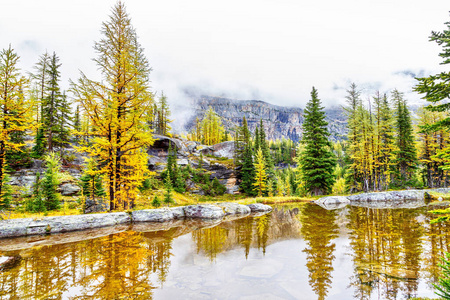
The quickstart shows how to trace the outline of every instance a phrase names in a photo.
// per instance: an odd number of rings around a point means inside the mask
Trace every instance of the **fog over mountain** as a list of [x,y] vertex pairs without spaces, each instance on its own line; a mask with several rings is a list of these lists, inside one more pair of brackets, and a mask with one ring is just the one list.
[[[217,114],[222,117],[223,124],[228,131],[233,131],[237,126],[242,125],[242,120],[245,115],[250,131],[254,132],[256,127],[262,118],[267,138],[274,140],[284,138],[288,138],[296,142],[302,138],[303,108],[274,105],[260,100],[239,100],[220,97],[208,96],[191,96],[190,100],[176,107],[174,110],[183,114],[176,113],[178,117],[174,118],[173,128],[175,133],[185,133],[191,131],[194,126],[196,118],[202,119],[203,116],[208,107],[212,107]],[[346,117],[343,110],[339,105],[334,107],[329,107],[325,109],[328,123],[328,129],[331,134],[330,139],[334,141],[342,139],[347,134],[346,121]]]

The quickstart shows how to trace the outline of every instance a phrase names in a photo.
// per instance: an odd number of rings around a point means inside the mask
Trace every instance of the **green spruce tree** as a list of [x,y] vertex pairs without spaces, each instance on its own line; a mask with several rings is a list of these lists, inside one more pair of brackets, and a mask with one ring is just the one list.
[[404,185],[414,177],[414,172],[417,167],[417,156],[415,144],[415,138],[411,119],[408,107],[406,101],[403,96],[404,95],[395,89],[392,93],[392,98],[396,106],[396,123],[397,139],[396,137],[397,144],[396,159],[395,161],[398,174],[398,180],[400,181],[400,185]]
[[250,196],[255,196],[256,194],[254,189],[253,188],[255,180],[255,169],[253,161],[252,153],[252,149],[250,145],[245,148],[243,166],[242,164],[241,174],[240,191]]
[[32,149],[32,157],[36,158],[40,158],[44,155],[45,151],[45,137],[43,128],[39,128],[35,137],[35,144]]
[[302,179],[305,189],[310,193],[314,195],[321,195],[330,193],[335,180],[333,173],[336,164],[336,160],[332,151],[332,146],[328,138],[329,134],[327,128],[328,123],[325,120],[325,113],[318,95],[317,91],[313,86],[311,94],[311,99],[307,104],[304,113],[303,134],[302,143],[304,143],[304,150],[299,161],[301,169]]
[[56,154],[52,152],[45,157],[46,165],[47,167],[42,184],[42,191],[44,202],[45,207],[47,211],[59,209],[60,205],[61,196],[57,189],[59,184],[58,179],[58,175],[60,168],[60,159]]
[[33,186],[33,194],[30,202],[27,206],[27,210],[29,211],[40,212],[44,212],[47,210],[46,209],[43,196],[42,185],[42,180],[39,172],[37,172],[36,177],[36,181],[34,185]]
[[170,177],[166,177],[165,181],[165,185],[166,191],[164,195],[164,200],[163,198],[164,203],[168,206],[172,203],[174,202],[172,194],[172,183],[170,179]]
[[80,111],[79,105],[77,105],[76,110],[74,116],[73,128],[75,132],[75,141],[78,143],[80,139],[79,136],[80,131],[81,133],[82,128],[81,124]]
[[58,111],[61,106],[62,96],[60,89],[59,83],[60,79],[60,70],[61,65],[59,61],[59,57],[54,52],[49,60],[48,65],[46,70],[47,74],[47,81],[45,86],[47,95],[43,100],[43,116],[42,116],[44,132],[45,132],[47,139],[47,143],[48,151],[53,151],[55,135],[60,131],[60,128],[58,120]]
[[156,208],[160,207],[161,205],[161,203],[157,195],[156,194],[152,202],[152,206]]

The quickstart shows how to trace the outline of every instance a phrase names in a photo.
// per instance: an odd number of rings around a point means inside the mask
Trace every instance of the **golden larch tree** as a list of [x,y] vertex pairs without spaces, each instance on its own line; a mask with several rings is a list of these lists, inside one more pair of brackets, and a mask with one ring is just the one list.
[[140,45],[134,28],[122,2],[119,1],[114,7],[109,20],[103,23],[101,32],[104,36],[100,41],[95,43],[94,48],[99,56],[94,60],[101,71],[102,81],[89,80],[83,73],[77,83],[72,82],[72,91],[89,120],[91,141],[90,145],[80,147],[80,151],[86,151],[99,162],[99,167],[103,174],[107,189],[111,210],[131,208],[137,196],[137,189],[143,178],[143,172],[147,164],[147,155],[145,150],[153,141],[148,122],[153,103],[153,95],[150,90],[148,77],[151,69]]
[[5,188],[5,179],[6,155],[8,151],[18,151],[24,145],[16,143],[11,139],[11,135],[16,132],[23,131],[33,128],[33,118],[31,114],[32,104],[25,98],[24,93],[27,82],[21,75],[17,66],[19,57],[10,46],[8,49],[5,49],[0,52],[0,208],[8,205],[4,200]]
[[254,165],[255,169],[255,182],[253,183],[254,189],[258,194],[259,197],[261,197],[263,193],[263,192],[267,190],[267,182],[266,184],[267,179],[265,161],[263,154],[261,149],[259,148],[257,151]]

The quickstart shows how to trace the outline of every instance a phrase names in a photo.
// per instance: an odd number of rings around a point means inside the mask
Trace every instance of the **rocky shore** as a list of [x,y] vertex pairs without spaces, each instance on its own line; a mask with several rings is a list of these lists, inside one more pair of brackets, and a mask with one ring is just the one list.
[[450,188],[436,188],[438,189],[415,190],[407,190],[383,192],[365,193],[348,196],[327,196],[314,201],[314,202],[326,209],[337,209],[348,205],[369,207],[374,208],[414,208],[426,205],[425,200],[428,193],[433,192],[444,194],[450,193]]
[[426,205],[425,200],[427,193],[434,192],[445,194],[450,193],[450,188],[438,188],[437,189],[409,190],[365,193],[364,193],[347,196],[327,196],[314,201],[317,204],[327,209],[335,209],[343,207],[347,205],[364,206],[375,208],[413,208]]
[[243,217],[248,215],[253,212],[269,212],[273,209],[270,206],[258,203],[247,205],[243,205],[235,203],[218,203],[214,205],[208,204],[191,205],[180,207],[153,209],[134,211],[130,213],[123,212],[62,216],[44,217],[41,219],[33,218],[29,218],[5,220],[0,221],[0,238],[22,237],[27,236],[78,231],[104,227],[144,222],[156,222],[160,223],[183,219],[220,220],[227,216]]

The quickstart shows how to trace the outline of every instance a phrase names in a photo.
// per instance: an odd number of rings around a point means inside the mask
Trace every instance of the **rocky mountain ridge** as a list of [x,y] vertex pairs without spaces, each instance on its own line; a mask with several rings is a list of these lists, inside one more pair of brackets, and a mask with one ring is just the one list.
[[[254,132],[256,127],[262,118],[267,138],[274,140],[284,138],[288,138],[296,142],[300,140],[302,136],[302,129],[304,109],[297,107],[291,107],[275,105],[259,100],[237,100],[225,98],[209,96],[202,96],[198,97],[193,97],[190,105],[194,112],[188,119],[184,129],[189,132],[194,126],[197,116],[200,120],[210,105],[221,118],[227,130],[233,131],[237,125],[241,125],[243,116],[246,117],[250,131]],[[334,107],[330,108],[325,108],[327,122],[329,123],[328,127],[330,134],[330,138],[334,141],[343,139],[347,133],[347,119],[341,107]]]

